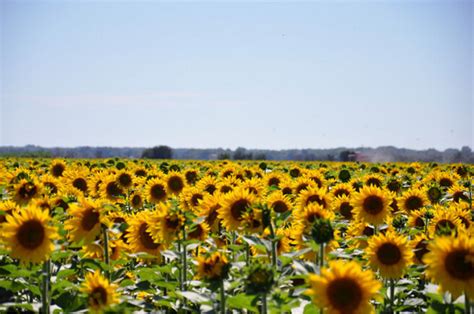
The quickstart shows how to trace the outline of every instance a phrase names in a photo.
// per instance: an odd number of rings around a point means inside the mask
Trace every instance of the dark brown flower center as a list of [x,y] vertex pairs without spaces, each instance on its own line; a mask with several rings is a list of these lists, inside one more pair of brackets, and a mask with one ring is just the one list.
[[283,213],[289,210],[289,208],[288,207],[284,201],[278,200],[273,203],[273,208],[275,212],[279,213]]
[[249,206],[250,206],[250,202],[248,200],[244,199],[240,199],[236,201],[231,205],[231,213],[232,217],[236,220],[242,220],[242,216],[246,211]]
[[336,309],[341,313],[354,313],[359,306],[362,301],[363,294],[359,284],[354,280],[350,278],[339,278],[330,282],[326,290],[327,296],[332,307]]
[[402,257],[400,249],[398,246],[392,243],[388,242],[383,244],[378,248],[376,253],[378,259],[382,264],[387,265],[392,265],[396,264],[400,261]]
[[182,179],[178,176],[173,176],[168,179],[168,185],[169,189],[175,193],[177,193],[181,192],[184,187],[184,183]]
[[446,270],[450,275],[456,279],[466,281],[472,279],[474,276],[474,266],[472,260],[473,256],[469,252],[468,250],[461,249],[448,253],[446,257],[444,262]]
[[280,179],[276,177],[273,177],[269,179],[268,184],[270,186],[276,186],[278,187],[280,183]]
[[109,182],[106,187],[106,192],[109,197],[114,197],[112,198],[118,197],[121,195],[123,195],[122,189],[120,188],[116,182]]
[[127,173],[123,173],[119,175],[118,180],[121,186],[125,187],[126,188],[130,187],[132,183],[132,177]]
[[435,227],[435,231],[437,232],[441,232],[449,230],[454,230],[456,226],[454,224],[452,221],[446,219],[442,219],[438,221]]
[[347,196],[350,195],[349,191],[345,190],[347,189],[341,188],[336,190],[335,189],[334,194],[337,198],[338,197],[345,195]]
[[420,240],[415,247],[414,253],[417,260],[421,263],[423,263],[423,257],[425,254],[429,252],[429,251],[427,248],[427,241],[425,240]]
[[196,182],[197,178],[197,173],[193,171],[188,171],[190,172],[186,172],[185,177],[188,184],[194,184]]
[[87,192],[87,183],[85,179],[81,178],[76,178],[72,183],[73,186],[79,190],[83,192]]
[[33,183],[27,182],[21,186],[18,192],[19,195],[22,200],[29,200],[35,196],[37,192],[37,188],[35,184]]
[[147,249],[152,250],[156,250],[159,246],[159,244],[155,243],[149,232],[147,231],[148,225],[147,223],[142,223],[139,229],[139,236],[141,244]]
[[425,225],[425,224],[424,220],[420,217],[416,217],[415,222],[415,227],[419,228],[423,228]]
[[37,248],[42,244],[45,237],[45,229],[43,225],[40,221],[36,220],[28,220],[21,225],[18,230],[16,235],[17,239],[21,246],[28,249],[33,250]]
[[210,184],[206,186],[205,191],[212,195],[215,191],[217,189],[215,185],[211,184]]
[[57,164],[53,166],[51,170],[53,176],[58,177],[62,176],[63,173],[65,169],[63,165],[61,164]]
[[340,212],[341,214],[344,218],[349,220],[352,219],[353,216],[352,211],[353,207],[351,206],[349,202],[343,202],[340,206]]
[[196,225],[195,229],[188,234],[189,238],[192,239],[199,239],[203,233],[204,229],[200,226],[202,225]]
[[423,202],[421,198],[417,196],[411,196],[407,198],[405,202],[405,206],[409,211],[416,210],[422,207],[423,207]]
[[310,195],[307,199],[305,205],[307,205],[311,203],[315,202],[324,207],[325,209],[327,204],[326,204],[325,200],[318,195],[316,194],[312,195]]
[[133,196],[131,202],[133,207],[138,207],[142,205],[142,200],[141,196],[137,194]]
[[298,194],[302,191],[307,189],[309,185],[307,183],[303,183],[299,185],[296,188],[296,194]]
[[366,197],[363,203],[363,209],[368,213],[371,215],[376,215],[381,212],[383,211],[383,201],[379,196],[373,195],[369,195],[371,196]]
[[81,221],[81,225],[84,230],[89,231],[93,229],[97,223],[99,223],[100,214],[94,209],[88,209],[83,213],[83,217]]
[[174,230],[178,228],[180,224],[180,221],[178,216],[174,215],[172,216],[166,217],[165,222],[167,228],[170,229]]
[[375,178],[369,178],[366,182],[366,183],[369,187],[371,185],[379,187],[381,186],[381,183],[379,179]]
[[164,186],[160,184],[154,184],[150,189],[150,194],[154,200],[161,201],[165,199],[166,197],[166,192]]
[[96,308],[107,304],[107,292],[104,287],[100,286],[95,288],[91,292],[89,296],[89,303],[91,307]]

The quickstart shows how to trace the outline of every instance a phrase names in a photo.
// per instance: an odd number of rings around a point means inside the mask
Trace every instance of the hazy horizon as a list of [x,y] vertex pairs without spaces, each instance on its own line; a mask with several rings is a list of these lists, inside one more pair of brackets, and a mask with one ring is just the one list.
[[368,2],[358,1],[287,3],[221,3],[22,1],[0,1],[0,93],[0,146],[37,145],[47,147],[105,146],[112,147],[148,147],[161,144],[176,148],[320,149],[392,146],[417,150],[474,147],[473,38],[473,3],[469,1],[398,1]]

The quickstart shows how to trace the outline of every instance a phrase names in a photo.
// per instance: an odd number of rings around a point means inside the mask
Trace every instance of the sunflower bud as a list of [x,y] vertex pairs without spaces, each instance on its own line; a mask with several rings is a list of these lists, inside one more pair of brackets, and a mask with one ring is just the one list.
[[319,244],[324,243],[326,243],[334,239],[334,230],[329,219],[316,219],[313,224],[311,231],[311,236],[314,241]]
[[275,275],[274,270],[271,265],[267,264],[262,264],[258,263],[250,266],[247,270],[247,276],[245,280],[245,285],[247,293],[251,294],[266,293],[270,292],[275,282]]

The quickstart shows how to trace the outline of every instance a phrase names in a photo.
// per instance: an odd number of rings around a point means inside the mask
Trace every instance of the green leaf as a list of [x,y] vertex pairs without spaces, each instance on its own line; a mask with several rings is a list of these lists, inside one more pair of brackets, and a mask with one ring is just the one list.
[[57,279],[59,279],[70,276],[71,275],[75,274],[75,270],[71,269],[62,269],[64,270],[60,270],[57,274]]
[[238,295],[230,297],[228,297],[226,301],[227,305],[229,308],[238,309],[244,310],[244,309],[256,312],[258,312],[258,308],[257,307],[253,305],[253,302],[256,297],[256,296],[244,294],[238,294]]
[[319,310],[312,302],[308,304],[304,307],[304,311],[303,314],[319,314]]
[[198,304],[210,302],[210,300],[208,297],[198,293],[190,291],[183,291],[177,293],[180,294],[185,298],[194,303],[196,303]]

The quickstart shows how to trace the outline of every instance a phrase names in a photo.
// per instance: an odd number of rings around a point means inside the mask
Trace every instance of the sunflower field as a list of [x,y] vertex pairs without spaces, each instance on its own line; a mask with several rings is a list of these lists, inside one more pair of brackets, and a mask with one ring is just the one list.
[[357,163],[321,162],[130,160],[119,159],[89,160],[4,158],[0,163],[0,312],[40,312],[44,313],[81,312],[237,313],[471,313],[470,297],[474,299],[474,253],[472,197],[474,169],[472,165],[425,163]]

